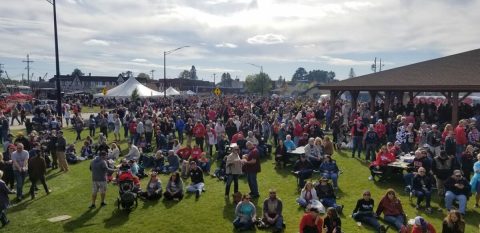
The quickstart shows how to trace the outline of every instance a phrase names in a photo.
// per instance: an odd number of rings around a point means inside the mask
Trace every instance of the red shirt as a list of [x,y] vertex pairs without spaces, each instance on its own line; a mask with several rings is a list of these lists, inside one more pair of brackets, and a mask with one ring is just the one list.
[[202,151],[200,148],[193,148],[191,152],[191,159],[197,160],[201,157]]
[[185,160],[187,160],[190,156],[192,153],[192,149],[187,147],[183,147],[185,148],[182,148],[177,151],[177,155],[181,158]]
[[372,164],[372,165],[377,166],[385,166],[392,162],[396,161],[396,160],[395,156],[391,153],[389,152],[385,153],[379,152],[376,157],[376,159]]
[[306,213],[305,213],[302,218],[300,222],[300,226],[299,227],[300,233],[304,233],[304,227],[306,226],[315,227],[317,228],[317,232],[322,233],[323,229],[323,220],[319,215],[318,220],[315,224],[316,219],[312,214]]
[[[414,225],[412,231],[412,233],[423,233],[421,226]],[[436,231],[433,226],[429,223],[427,223],[427,233],[436,233]]]
[[295,126],[293,133],[294,137],[301,137],[303,134],[303,128],[300,123],[297,123]]
[[379,138],[383,138],[384,137],[386,133],[386,129],[384,124],[380,123],[377,123],[376,125],[375,123],[374,130],[377,134]]
[[206,130],[202,123],[198,124],[196,124],[193,129],[193,135],[197,138],[204,138],[206,134]]
[[456,144],[459,145],[466,145],[467,143],[467,138],[466,136],[465,129],[462,125],[458,125],[455,129],[454,134],[455,132],[455,136]]

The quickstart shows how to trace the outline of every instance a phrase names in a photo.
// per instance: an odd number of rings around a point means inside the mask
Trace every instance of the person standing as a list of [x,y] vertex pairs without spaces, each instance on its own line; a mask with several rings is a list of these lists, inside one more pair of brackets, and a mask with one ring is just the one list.
[[22,143],[18,143],[17,146],[16,151],[12,153],[12,160],[14,176],[16,181],[16,187],[17,197],[18,201],[21,201],[23,196],[23,187],[24,183],[28,170],[28,163],[29,155],[28,151],[24,150],[24,147]]
[[196,145],[197,145],[203,150],[204,141],[205,137],[207,134],[205,126],[202,124],[200,120],[198,120],[193,129],[193,136],[195,137]]
[[41,182],[44,188],[47,195],[51,192],[48,188],[45,177],[46,171],[46,164],[45,160],[41,154],[40,153],[36,153],[29,161],[29,169],[28,167],[29,176],[31,183],[30,191],[31,199],[35,199],[35,190],[37,181]]
[[60,167],[60,171],[63,172],[68,172],[69,168],[68,169],[68,164],[66,160],[66,156],[65,152],[66,148],[66,141],[64,137],[63,138],[63,133],[62,131],[58,131],[57,135],[56,148],[56,153],[58,161],[58,163]]
[[239,151],[240,151],[238,146],[234,146],[232,149],[232,153],[226,157],[226,170],[227,178],[226,182],[225,195],[228,199],[229,196],[230,188],[232,181],[234,182],[234,193],[238,193],[238,179],[240,174],[241,176],[242,172],[242,162],[239,156]]
[[246,145],[249,151],[247,155],[243,155],[243,161],[247,178],[247,180],[250,190],[250,196],[253,198],[257,198],[260,196],[259,193],[257,181],[257,173],[261,172],[261,168],[258,151],[251,142],[247,142]]
[[116,171],[108,167],[106,162],[107,152],[101,151],[99,156],[95,157],[92,161],[90,165],[90,169],[92,174],[92,179],[93,183],[92,188],[92,202],[89,208],[93,209],[93,208],[97,207],[95,205],[97,194],[100,191],[101,199],[101,206],[106,206],[105,199],[106,192],[107,186],[107,174]]
[[118,114],[115,114],[114,119],[114,133],[115,141],[120,141],[120,133],[121,121]]
[[3,227],[9,223],[10,221],[7,219],[6,212],[9,205],[9,199],[8,194],[13,194],[13,193],[7,186],[5,182],[1,179],[3,176],[3,171],[0,170],[0,220],[2,224],[2,228]]

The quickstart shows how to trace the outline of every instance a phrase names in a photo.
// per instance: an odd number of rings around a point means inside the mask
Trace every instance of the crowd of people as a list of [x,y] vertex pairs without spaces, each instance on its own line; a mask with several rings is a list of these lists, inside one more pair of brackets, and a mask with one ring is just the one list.
[[[276,195],[276,189],[270,189],[263,205],[263,216],[256,220],[255,206],[249,199],[260,197],[262,185],[258,183],[257,176],[261,171],[260,160],[270,154],[274,156],[277,168],[281,169],[292,162],[291,152],[300,146],[306,151],[293,164],[293,171],[301,191],[297,203],[307,210],[300,223],[300,232],[342,232],[340,216],[344,211],[344,206],[336,202],[341,171],[333,153],[350,147],[352,157],[365,155],[365,161],[371,162],[371,181],[377,176],[387,179],[388,173],[399,172],[388,168],[389,164],[406,155],[413,154],[414,158],[403,175],[407,192],[417,199],[417,209],[424,202],[427,215],[432,211],[430,202],[435,187],[449,213],[442,228],[458,229],[445,232],[464,232],[463,216],[467,214],[467,199],[476,192],[476,208],[480,199],[480,163],[475,155],[479,144],[480,112],[479,106],[460,105],[460,114],[463,118],[455,128],[449,122],[448,112],[451,106],[409,102],[405,105],[398,103],[388,112],[382,112],[383,104],[376,105],[373,113],[365,102],[354,106],[345,101],[337,101],[335,107],[312,99],[266,98],[247,96],[226,96],[221,98],[205,97],[192,97],[176,99],[141,99],[134,101],[122,99],[74,100],[63,105],[64,122],[55,112],[53,106],[31,106],[32,119],[17,122],[25,125],[27,136],[10,134],[8,117],[0,115],[4,152],[0,169],[3,173],[0,198],[8,206],[8,193],[16,192],[18,201],[22,201],[24,180],[28,174],[32,184],[30,190],[31,198],[35,198],[37,180],[42,183],[46,192],[50,193],[45,180],[46,168],[69,172],[69,163],[91,159],[92,183],[92,208],[96,208],[96,194],[101,193],[101,206],[105,206],[105,194],[109,182],[119,184],[125,181],[133,182],[132,192],[148,200],[162,198],[181,201],[186,190],[199,198],[206,189],[204,176],[211,173],[211,165],[216,159],[220,164],[212,175],[225,179],[225,197],[229,199],[231,183],[234,182],[233,195],[239,196],[239,177],[245,176],[250,192],[242,195],[235,209],[234,228],[249,229],[254,226],[270,227],[279,232],[285,228],[282,212],[282,202]],[[374,213],[374,203],[369,191],[365,191],[351,215],[357,222],[372,226],[378,232],[385,232],[390,226],[401,232],[407,232],[407,219],[394,189],[388,189]],[[104,108],[84,120],[80,108],[85,103],[103,103]],[[65,141],[62,130],[70,126],[76,133],[76,142],[83,142],[78,154],[74,145]],[[419,216],[415,220],[414,229],[434,231],[432,226]],[[147,168],[152,168],[146,190],[141,190],[140,179],[147,176]],[[128,154],[122,155],[119,146],[121,140],[128,140]],[[158,173],[170,174],[164,192]],[[382,215],[389,226],[380,225],[377,219]],[[314,184],[310,180],[315,172],[321,176]],[[6,219],[6,206],[2,211],[2,219]],[[190,178],[189,185],[184,188],[183,182]],[[321,219],[319,213],[326,213],[325,218]],[[458,208],[453,207],[456,199]],[[27,109],[20,104],[19,109]],[[336,110],[332,115],[331,107]]]

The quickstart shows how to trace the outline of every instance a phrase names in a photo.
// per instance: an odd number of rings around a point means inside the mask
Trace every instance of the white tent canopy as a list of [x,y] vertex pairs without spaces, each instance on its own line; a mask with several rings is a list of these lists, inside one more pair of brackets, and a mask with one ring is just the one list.
[[175,96],[180,95],[180,92],[176,90],[172,87],[168,87],[170,88],[166,89],[166,91],[165,91],[167,96]]
[[185,93],[188,95],[196,95],[196,93],[190,90],[189,90]]
[[102,93],[95,94],[95,96],[102,97],[100,96],[107,97],[130,97],[132,93],[136,88],[139,96],[142,97],[163,96],[163,93],[161,92],[156,91],[145,86],[139,82],[133,77],[131,77],[125,82],[118,86],[107,91],[107,94],[105,95]]

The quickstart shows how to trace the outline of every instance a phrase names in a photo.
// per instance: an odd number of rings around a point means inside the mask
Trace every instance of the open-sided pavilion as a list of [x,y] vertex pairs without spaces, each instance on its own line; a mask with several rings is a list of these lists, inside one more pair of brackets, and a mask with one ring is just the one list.
[[317,86],[319,89],[330,90],[330,107],[333,114],[335,110],[334,106],[337,100],[345,92],[350,92],[352,99],[352,108],[356,108],[358,96],[361,90],[369,93],[371,102],[370,106],[373,113],[375,109],[375,100],[378,95],[384,102],[384,112],[388,111],[395,97],[402,100],[405,93],[407,92],[411,101],[421,92],[438,92],[445,96],[447,100],[452,105],[452,124],[458,124],[458,105],[462,101],[469,95],[474,92],[480,92],[480,49],[475,50],[469,51],[436,59],[426,61],[353,78],[333,83]]

